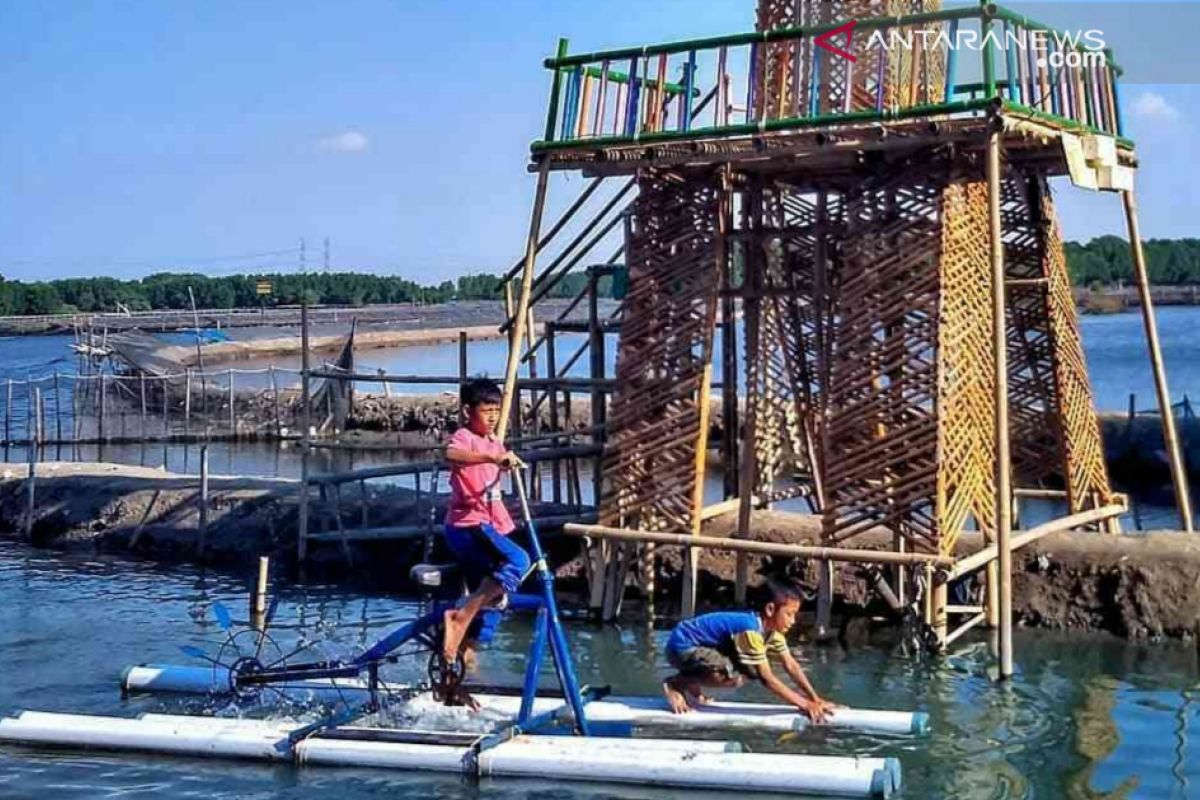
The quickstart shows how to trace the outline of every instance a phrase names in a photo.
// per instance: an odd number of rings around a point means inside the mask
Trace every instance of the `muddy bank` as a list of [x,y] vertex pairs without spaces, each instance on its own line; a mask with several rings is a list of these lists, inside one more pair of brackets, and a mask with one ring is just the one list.
[[[298,523],[298,482],[294,480],[210,476],[208,525],[201,540],[199,478],[142,467],[97,463],[44,462],[37,467],[35,511],[29,539],[37,546],[133,554],[165,561],[195,561],[244,567],[260,555],[269,555],[280,565],[294,564]],[[410,588],[407,566],[421,560],[425,538],[419,533],[405,539],[352,544],[352,563],[348,563],[338,542],[311,543],[308,567],[335,576],[361,578],[377,584]],[[419,503],[413,490],[377,483],[366,486],[366,495],[347,489],[338,510],[346,530],[361,526],[365,515],[371,527],[413,526],[426,524],[432,517],[427,495]],[[28,505],[26,468],[13,466],[0,471],[0,535],[23,539]],[[314,489],[310,506],[310,532],[337,530],[333,503],[321,501]],[[534,513],[540,516],[564,515],[569,509],[549,503],[534,503]],[[431,511],[435,521],[445,515],[440,505]],[[560,554],[565,561],[579,549],[575,542],[571,554]]]
[[[1167,531],[1115,536],[1090,532],[1073,532],[1046,537],[1015,556],[1014,613],[1019,624],[1036,627],[1107,632],[1132,639],[1183,638],[1200,633],[1200,537]],[[187,561],[199,559],[199,480],[152,469],[117,465],[50,462],[39,465],[32,540],[41,546],[127,553],[168,561]],[[280,565],[294,563],[297,510],[295,481],[211,477],[211,510],[202,560],[244,567],[260,554],[272,555]],[[408,589],[407,567],[421,558],[423,542],[420,535],[409,540],[353,545],[354,563],[348,566],[336,542],[314,546],[310,569],[327,572],[332,580],[366,580],[379,585]],[[409,525],[429,519],[429,506],[415,504],[412,491],[374,484],[362,500],[355,494],[341,509],[346,527],[361,525],[361,504],[365,502],[371,526]],[[779,512],[757,512],[751,523],[756,540],[810,544],[820,537],[816,517]],[[702,554],[700,592],[704,607],[726,607],[731,603],[736,561],[731,554],[709,551]],[[0,535],[21,537],[27,508],[23,467],[0,472]],[[845,618],[877,611],[860,569],[846,564],[836,571],[837,611]],[[578,539],[543,530],[552,561],[560,565],[565,590],[582,588]],[[678,597],[679,549],[660,546],[657,585],[665,609]],[[812,585],[815,565],[754,557],[751,563],[756,582],[764,572],[788,572]],[[977,603],[982,588],[965,580],[951,588],[951,603]],[[709,535],[728,535],[736,524],[736,514],[711,519],[703,531]],[[313,504],[314,530],[333,527],[331,510]],[[978,538],[966,534],[959,543],[963,553],[980,547]],[[872,543],[885,548],[891,536],[881,532]],[[547,504],[538,513],[563,512]]]
[[[360,331],[355,335],[355,350],[363,350],[457,342],[461,330],[472,341],[498,339],[503,338],[494,324],[461,328],[410,330],[382,330]],[[298,333],[286,336],[215,343],[204,346],[202,352],[205,366],[209,366],[256,358],[295,354],[301,352],[301,341]],[[194,345],[166,345],[154,351],[155,356],[188,367],[197,366],[198,356]],[[346,336],[345,332],[331,335],[315,335],[310,337],[310,349],[315,353],[335,353],[345,345]]]
[[[1112,535],[1086,531],[1075,531],[1048,536],[1014,554],[1014,618],[1021,626],[1068,630],[1104,631],[1129,639],[1184,638],[1200,637],[1200,537],[1172,530]],[[766,541],[819,544],[819,520],[814,516],[764,511],[753,515],[754,538]],[[851,615],[882,609],[874,599],[859,565],[840,565],[834,572],[839,611]],[[731,599],[737,559],[732,554],[709,551],[701,555],[702,595],[708,599]],[[751,562],[756,581],[764,573],[790,572],[808,586],[816,586],[815,566],[754,557]],[[951,603],[982,603],[982,586],[968,578],[951,586]],[[704,533],[726,537],[736,530],[736,514],[727,514],[710,521]],[[663,581],[678,583],[679,553],[665,552],[660,570]],[[977,534],[962,534],[956,550],[962,556],[983,546]],[[861,540],[869,547],[887,548],[892,535],[882,531]]]

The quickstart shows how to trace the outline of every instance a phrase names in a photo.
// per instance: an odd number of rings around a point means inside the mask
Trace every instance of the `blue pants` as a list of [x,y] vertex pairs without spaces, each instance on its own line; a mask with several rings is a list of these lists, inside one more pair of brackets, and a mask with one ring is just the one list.
[[[484,523],[478,526],[465,527],[445,526],[444,537],[471,590],[476,590],[483,578],[490,578],[497,582],[506,593],[516,593],[531,563],[529,555],[508,536],[499,534],[492,525]],[[483,608],[467,634],[482,645],[492,641],[503,613],[496,608]]]

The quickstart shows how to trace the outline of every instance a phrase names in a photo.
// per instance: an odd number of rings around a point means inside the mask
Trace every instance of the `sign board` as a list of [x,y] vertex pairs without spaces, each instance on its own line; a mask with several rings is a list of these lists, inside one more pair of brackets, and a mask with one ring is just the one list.
[[1117,191],[1134,189],[1134,168],[1119,164],[1115,141],[1112,137],[1090,134],[1080,136],[1064,132],[1060,136],[1072,183],[1077,186],[1085,189]]
[[256,295],[260,296],[264,296],[272,294],[272,284],[270,280],[261,279],[256,282]]

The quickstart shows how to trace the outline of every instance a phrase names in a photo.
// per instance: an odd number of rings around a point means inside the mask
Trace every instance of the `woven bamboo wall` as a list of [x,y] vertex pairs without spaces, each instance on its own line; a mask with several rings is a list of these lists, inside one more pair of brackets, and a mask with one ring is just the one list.
[[601,523],[647,530],[688,531],[698,524],[698,488],[707,436],[707,401],[711,376],[712,344],[720,273],[717,254],[720,183],[715,174],[684,179],[670,172],[649,172],[640,177],[628,242],[629,290],[626,297],[616,365],[616,389],[611,402],[603,467],[607,485],[600,509]]
[[[778,500],[802,491],[816,498],[814,505],[820,506],[820,377],[827,322],[823,322],[827,277],[832,274],[832,234],[840,222],[841,208],[837,198],[824,193],[804,194],[779,181],[761,189],[761,199],[747,202],[761,222],[749,244],[756,252],[744,260],[749,284],[743,294],[743,308],[747,322],[745,338],[746,412],[751,418],[747,428],[754,431],[755,463],[754,494],[764,501]],[[802,469],[808,478],[792,487],[778,485],[778,479]]]
[[1010,399],[1013,434],[1014,473],[1023,485],[1038,486],[1065,476],[1071,511],[1080,511],[1091,501],[1107,502],[1111,495],[1099,427],[1082,348],[1077,315],[1051,195],[1044,175],[1013,175],[1003,184],[1002,209],[1007,277]]

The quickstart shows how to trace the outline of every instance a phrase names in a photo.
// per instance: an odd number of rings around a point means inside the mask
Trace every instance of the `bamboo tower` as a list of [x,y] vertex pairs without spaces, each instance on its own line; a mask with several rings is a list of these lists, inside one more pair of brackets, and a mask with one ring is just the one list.
[[[540,172],[575,169],[596,177],[630,175],[639,192],[629,208],[624,250],[630,286],[622,311],[615,380],[605,428],[600,523],[613,528],[698,534],[702,520],[718,510],[738,508],[738,536],[753,539],[752,510],[803,497],[822,520],[822,542],[835,561],[844,550],[877,546],[878,531],[889,531],[893,550],[937,569],[892,569],[896,596],[924,593],[925,617],[943,644],[981,621],[1002,627],[1002,671],[1011,670],[1011,546],[1013,490],[1061,498],[1067,513],[1048,528],[1114,524],[1122,503],[1110,486],[1049,177],[1079,174],[1083,147],[1095,186],[1123,191],[1141,281],[1145,274],[1132,197],[1133,144],[1122,135],[1115,62],[1087,63],[1086,54],[1056,50],[1044,27],[995,6],[949,9],[921,0],[759,0],[754,33],[570,56],[563,41],[556,59],[546,138],[533,146]],[[603,547],[593,568],[606,616],[616,612],[630,572],[653,581],[653,546],[618,540]],[[946,617],[949,581],[986,567],[987,598],[954,633]],[[705,503],[705,464],[719,399],[726,500]],[[950,44],[970,25],[1007,36],[968,54]],[[684,560],[683,613],[693,613],[697,596],[695,547]],[[1161,400],[1167,387],[1147,302],[1147,331]],[[823,565],[820,617],[828,618],[833,573]],[[958,546],[965,531],[982,533],[982,550],[965,555]],[[1176,457],[1176,486],[1186,519],[1186,486]],[[744,590],[750,564],[739,560],[738,591]],[[895,33],[920,46],[888,45]],[[1170,414],[1163,416],[1169,444],[1175,440]],[[714,362],[720,368],[721,392],[713,392]]]

